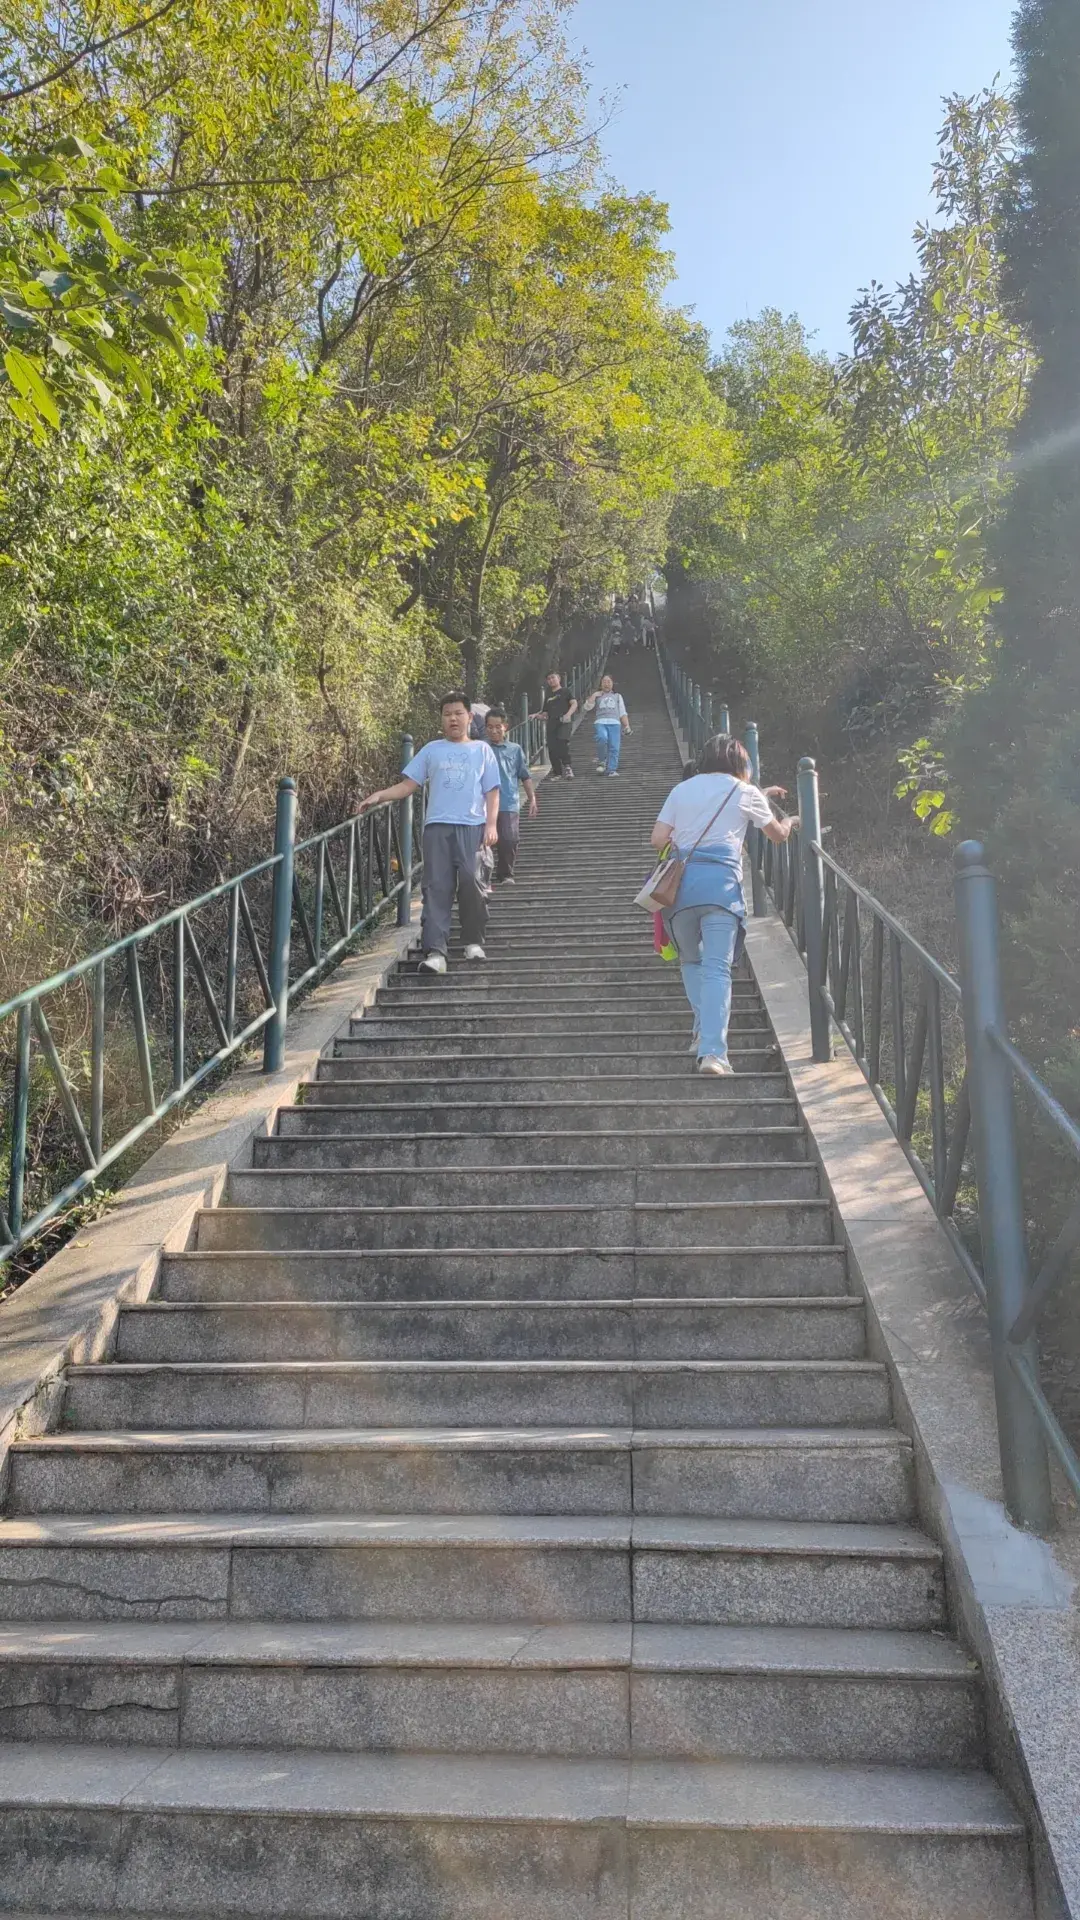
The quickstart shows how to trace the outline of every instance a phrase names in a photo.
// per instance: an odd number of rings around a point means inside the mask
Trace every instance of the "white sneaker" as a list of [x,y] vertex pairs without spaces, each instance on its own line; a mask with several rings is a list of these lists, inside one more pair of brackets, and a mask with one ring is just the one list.
[[597,775],[604,775],[606,771],[606,767],[598,763],[595,767],[595,771]]
[[715,1056],[706,1056],[699,1062],[699,1069],[702,1073],[717,1076],[729,1076],[733,1074],[733,1069],[728,1059]]
[[571,768],[567,768],[564,773],[563,777],[569,780],[573,780],[575,776]]
[[475,962],[481,962],[486,960],[486,954],[484,948],[478,944],[470,944],[465,947],[464,952],[464,956],[465,960]]
[[419,970],[438,975],[445,975],[447,971],[447,961],[444,954],[433,951],[425,954],[419,965]]

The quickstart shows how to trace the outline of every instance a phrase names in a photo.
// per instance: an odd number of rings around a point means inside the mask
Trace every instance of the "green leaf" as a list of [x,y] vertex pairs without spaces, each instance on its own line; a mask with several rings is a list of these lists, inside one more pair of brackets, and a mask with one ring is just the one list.
[[60,426],[60,416],[54,393],[33,361],[18,348],[11,347],[4,353],[4,365],[9,378],[19,394],[35,407],[44,420],[57,431]]
[[175,351],[179,353],[183,352],[183,340],[164,317],[151,311],[140,313],[138,317],[140,325],[158,338],[164,341]]
[[91,388],[102,405],[107,406],[113,403],[116,398],[113,388],[87,365],[84,364],[80,369],[81,376]]
[[152,285],[169,289],[186,291],[195,299],[196,291],[182,274],[172,269],[151,268],[146,270],[142,276],[143,280]]
[[76,158],[80,157],[90,161],[95,160],[99,157],[96,149],[80,136],[73,134],[64,137],[57,142],[56,150],[69,157]]
[[66,209],[67,216],[86,230],[97,232],[117,255],[130,255],[134,250],[131,245],[118,234],[108,216],[94,202],[71,202]]
[[20,332],[34,331],[40,324],[39,319],[30,311],[23,307],[14,305],[4,297],[0,295],[0,320],[13,331]]
[[945,794],[940,792],[921,792],[912,806],[917,818],[924,821],[933,813],[938,811],[944,804]]
[[42,286],[55,298],[59,298],[77,284],[74,276],[59,269],[46,269],[36,276],[37,283]]

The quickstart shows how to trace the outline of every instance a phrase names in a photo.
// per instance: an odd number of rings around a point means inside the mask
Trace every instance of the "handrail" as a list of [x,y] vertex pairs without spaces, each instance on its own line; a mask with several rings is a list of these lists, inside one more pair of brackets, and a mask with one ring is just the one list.
[[[380,808],[382,819],[354,817],[297,845],[276,845],[272,855],[2,1004],[0,1021],[14,1016],[15,1034],[4,1129],[8,1166],[6,1202],[0,1206],[0,1268],[89,1190],[221,1066],[263,1033],[270,1058],[272,1030],[283,1032],[290,997],[312,981],[410,891],[419,868],[403,869],[400,827]],[[72,1009],[63,996],[79,987],[89,1000],[90,1044],[79,1069],[65,1062],[53,1025],[85,1026],[86,1005]],[[131,1053],[138,1095],[122,1092],[113,1101],[116,1136],[107,1140],[107,1067],[119,1050]],[[49,1155],[31,1142],[31,1121],[55,1101],[64,1125],[49,1127]],[[298,922],[311,962],[298,974],[289,971],[290,931]],[[288,868],[287,915],[265,899],[269,878],[277,895]],[[58,1160],[66,1176],[50,1191],[49,1164]],[[326,939],[327,895],[337,923],[330,943]],[[314,901],[304,865],[311,857],[317,870]],[[279,814],[283,793],[295,797],[292,781],[280,783]]]
[[866,904],[888,929],[896,934],[919,960],[920,964],[932,972],[942,986],[959,1001],[961,994],[959,983],[891,914],[884,906],[837,863],[820,844],[810,841],[811,849],[820,857],[826,867]]
[[[410,924],[414,884],[423,867],[413,848],[423,831],[423,797],[357,813],[297,843],[295,783],[279,781],[273,854],[0,1005],[0,1023],[12,1017],[15,1030],[6,1085],[0,1084],[0,1136],[8,1161],[7,1189],[0,1204],[0,1268],[83,1195],[222,1065],[262,1033],[265,1071],[281,1067],[289,1004],[395,907],[399,926]],[[122,1091],[113,1101],[114,1137],[108,1138],[108,1059],[122,1045],[130,1054],[137,1099]],[[543,724],[531,719],[527,697],[521,722],[510,731],[533,766],[544,754]],[[569,672],[575,695],[604,667],[606,643]],[[66,1066],[67,1036],[55,1037],[60,1025],[77,1027],[81,1067]],[[46,1001],[81,988],[80,1003],[73,1009],[62,999],[46,1012]],[[32,1139],[32,1124],[45,1114],[46,1143]],[[60,1160],[60,1185],[51,1187],[48,1170]],[[402,763],[412,757],[412,740],[405,736]],[[89,1014],[89,1049],[81,1044]]]
[[[960,967],[957,979],[882,903],[838,863],[821,842],[816,765],[804,759],[799,768],[800,839],[777,844],[760,837],[749,844],[755,913],[766,910],[766,893],[806,964],[813,1058],[831,1059],[833,1027],[845,1041],[988,1314],[1005,1500],[1018,1524],[1043,1533],[1053,1524],[1048,1449],[1080,1500],[1080,1456],[1061,1427],[1039,1382],[1035,1335],[1041,1312],[1068,1275],[1080,1244],[1080,1196],[1032,1281],[1015,1113],[1017,1083],[1070,1152],[1080,1161],[1080,1125],[1070,1116],[1007,1034],[1001,985],[996,885],[977,842],[965,842],[955,853],[955,887]],[[692,752],[699,751],[712,715],[701,690],[658,641],[660,669],[674,716]],[[981,1260],[956,1217],[966,1187],[966,1211],[977,1216]],[[758,728],[750,721],[744,728],[757,780],[761,778]],[[956,1024],[957,1069],[950,1074],[946,1042],[949,1020]],[[731,731],[725,707],[720,726]]]
[[115,957],[131,946],[162,930],[184,915],[195,911],[215,901],[234,887],[248,882],[277,865],[279,856],[272,855],[242,873],[220,884],[202,895],[170,910],[152,922],[31,988],[25,989],[0,1006],[1,1020],[25,1005],[89,972],[99,963]]
[[[1080,1500],[1080,1457],[1052,1410],[1039,1381],[1036,1330],[1043,1308],[1066,1278],[1080,1243],[1080,1198],[1073,1207],[1033,1281],[1015,1116],[1015,1083],[1020,1082],[1069,1149],[1080,1160],[1080,1129],[1007,1035],[1001,986],[996,885],[977,842],[963,843],[955,856],[960,975],[958,980],[810,834],[787,864],[766,860],[766,880],[789,925],[792,887],[800,902],[812,1029],[818,1009],[845,1040],[989,1317],[1001,1459],[1007,1505],[1016,1522],[1037,1532],[1049,1531],[1053,1515],[1047,1450]],[[965,1181],[974,1186],[981,1255],[978,1259],[955,1217]],[[944,1021],[949,1010],[962,1024],[962,1071],[948,1080]],[[800,806],[805,816],[807,779],[816,805],[816,771],[805,760],[800,767]],[[813,964],[807,932],[817,927],[817,962]],[[863,960],[868,936],[869,989]],[[825,878],[815,895],[814,868]]]

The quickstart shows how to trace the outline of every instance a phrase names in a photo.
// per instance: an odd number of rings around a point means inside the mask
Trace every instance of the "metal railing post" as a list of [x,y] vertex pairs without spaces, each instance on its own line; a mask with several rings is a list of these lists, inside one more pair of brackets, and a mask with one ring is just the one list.
[[719,709],[719,720],[718,731],[723,734],[731,734],[731,722],[730,709],[727,702],[722,702]]
[[265,1030],[263,1072],[277,1072],[283,1064],[289,995],[289,966],[293,901],[293,872],[297,806],[296,783],[290,775],[278,781],[274,850],[277,863],[274,868],[268,976],[273,1012]]
[[531,704],[527,690],[522,696],[522,713],[523,745],[527,761],[531,766],[533,755],[533,729],[530,717]]
[[713,693],[707,690],[703,696],[703,707],[702,716],[705,742],[714,736]]
[[[1009,1332],[1025,1301],[1029,1280],[1012,1069],[992,1043],[991,1033],[1006,1034],[999,951],[999,923],[995,879],[985,864],[982,844],[967,840],[955,853],[955,888],[961,985],[982,1249],[996,1399],[1002,1473],[1007,1507],[1018,1525],[1038,1533],[1049,1532],[1053,1517],[1046,1449],[1036,1412],[1009,1360]],[[1036,1370],[1035,1338],[1017,1349]]]
[[[764,876],[764,837],[760,828],[753,827],[750,836],[750,851],[753,913],[755,917],[763,916],[768,912]],[[759,729],[757,723],[748,721],[745,730],[745,743],[750,757],[753,785],[761,787],[761,767]]]
[[[413,796],[409,795],[400,802],[399,832],[402,866],[402,890],[398,898],[397,925],[407,927],[411,922],[413,894]],[[406,766],[413,757],[414,743],[411,735],[405,734],[402,741],[402,767]]]
[[820,844],[821,826],[817,771],[813,758],[803,757],[798,765],[799,835],[799,855],[813,1060],[821,1064],[831,1059],[831,1036],[829,1014],[822,995],[822,967],[824,947],[824,883],[821,859],[813,846]]

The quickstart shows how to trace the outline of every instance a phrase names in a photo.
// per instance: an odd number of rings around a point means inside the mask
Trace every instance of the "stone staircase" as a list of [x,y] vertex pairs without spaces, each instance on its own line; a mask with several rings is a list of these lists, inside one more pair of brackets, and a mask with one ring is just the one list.
[[486,967],[455,959],[441,982],[405,962],[216,1209],[201,1215],[194,1249],[167,1258],[156,1298],[121,1315],[113,1361],[70,1370],[59,1430],[14,1449],[0,1551],[0,1907],[8,1913],[369,1920],[1029,1920],[1024,1827],[985,1769],[980,1678],[949,1632],[940,1552],[915,1519],[911,1446],[892,1424],[886,1372],[867,1356],[863,1309],[753,982],[736,984],[731,1081],[695,1078],[679,976],[652,956],[649,922],[628,903],[647,868],[647,834],[678,763],[652,660],[637,658],[620,676],[636,724],[618,784],[593,779],[579,735],[577,783],[545,786],[540,821],[525,832],[518,887],[497,892]]

